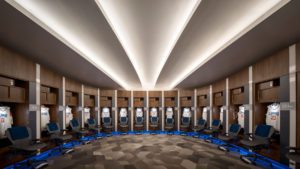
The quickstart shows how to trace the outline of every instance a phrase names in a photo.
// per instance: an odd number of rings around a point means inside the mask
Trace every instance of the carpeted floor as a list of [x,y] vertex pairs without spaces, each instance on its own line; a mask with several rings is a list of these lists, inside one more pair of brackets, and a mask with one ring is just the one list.
[[209,169],[222,168],[238,169],[249,168],[255,168],[254,166],[248,165],[239,160],[239,156],[235,154],[223,152],[217,149],[215,145],[207,143],[195,138],[179,136],[157,135],[123,135],[125,136],[120,136],[105,138],[94,142],[90,144],[77,147],[74,153],[58,157],[51,158],[49,161],[49,168],[57,169],[60,168],[67,168],[72,169],[76,168],[80,169],[85,168],[114,169],[199,169],[205,168]]

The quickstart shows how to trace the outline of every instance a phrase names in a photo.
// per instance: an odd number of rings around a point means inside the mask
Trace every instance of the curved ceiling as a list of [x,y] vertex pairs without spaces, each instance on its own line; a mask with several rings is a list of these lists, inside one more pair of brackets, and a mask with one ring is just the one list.
[[[111,84],[111,88],[121,88],[133,90],[171,89],[175,87],[184,88],[194,86],[215,80],[224,72],[229,73],[241,67],[228,64],[233,69],[217,69],[212,78],[206,75],[213,72],[217,62],[212,62],[217,59],[229,59],[230,54],[224,55],[227,49],[238,50],[238,48],[231,48],[261,25],[262,21],[272,19],[274,13],[288,3],[295,3],[288,0],[276,0],[268,1],[254,0],[250,1],[230,0],[221,1],[217,0],[130,0],[53,0],[49,1],[29,0],[5,0],[16,9],[15,13],[21,12],[29,18],[18,16],[11,17],[4,32],[0,27],[0,36],[2,43],[8,43],[23,50],[32,55],[40,61],[46,63],[55,68],[60,72],[76,76],[80,80],[97,85],[103,80],[105,88]],[[21,43],[22,37],[39,39],[35,41],[51,42],[48,46],[35,43],[36,47],[41,47],[66,61],[71,58],[71,62],[77,65],[77,69],[73,71],[72,68],[59,69],[60,62],[49,59],[49,55],[43,53],[37,49],[30,49],[30,45]],[[13,36],[4,34],[13,34],[16,29],[6,30],[10,27],[16,26],[20,19],[29,30],[18,29],[24,34],[19,33],[17,38],[13,40]],[[250,64],[262,56],[257,53],[252,58],[249,54],[244,65]],[[23,35],[34,30],[39,30],[39,36]],[[87,74],[91,73],[91,77],[78,74],[81,67]],[[7,18],[9,13],[1,11],[1,15]],[[39,25],[41,30],[36,27],[29,19]],[[280,22],[284,18],[278,18],[275,22]],[[60,46],[56,52],[54,46]],[[210,65],[209,73],[206,65]],[[63,51],[70,54],[65,56]],[[2,9],[4,4],[0,3]],[[268,49],[273,49],[274,45]],[[88,63],[91,65],[87,68]]]

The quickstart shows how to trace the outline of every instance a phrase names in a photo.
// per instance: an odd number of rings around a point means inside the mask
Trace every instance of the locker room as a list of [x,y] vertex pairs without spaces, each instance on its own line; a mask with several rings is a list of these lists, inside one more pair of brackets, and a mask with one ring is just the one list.
[[292,169],[300,167],[300,0],[253,0],[249,1],[227,0],[220,1],[216,0],[75,0],[2,0],[0,6],[0,168],[9,169],[30,169],[53,168],[57,169],[78,168],[127,169],[158,169],[243,168]]

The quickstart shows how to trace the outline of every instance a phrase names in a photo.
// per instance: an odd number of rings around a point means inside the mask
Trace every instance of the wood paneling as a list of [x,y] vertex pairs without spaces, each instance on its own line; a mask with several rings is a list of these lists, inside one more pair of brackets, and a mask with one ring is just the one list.
[[2,47],[0,47],[0,74],[5,76],[26,81],[35,81],[36,77],[36,64],[23,56],[12,52]]
[[98,89],[94,87],[88,86],[84,86],[84,93],[90,95],[97,96],[98,94]]
[[146,91],[133,91],[133,97],[146,97]]
[[249,83],[249,72],[248,68],[246,68],[239,72],[230,76],[229,79],[229,89],[231,89],[243,86]]
[[296,71],[299,72],[300,72],[300,43],[296,44]]
[[192,90],[180,90],[180,97],[193,97],[194,95],[194,91]]
[[66,90],[79,93],[81,92],[81,84],[78,82],[68,78],[65,79],[65,84]]
[[254,83],[255,83],[276,78],[281,76],[286,75],[289,73],[289,52],[288,48],[287,48],[283,50],[279,52],[278,52],[271,56],[253,65],[253,79]]
[[225,79],[220,81],[219,81],[213,84],[212,85],[212,92],[214,93],[224,91],[226,88],[226,80]]
[[208,95],[209,93],[209,88],[211,87],[208,86],[207,86],[197,89],[197,95]]
[[161,97],[162,96],[162,92],[160,91],[149,91],[149,97]]
[[61,88],[62,84],[62,76],[48,69],[43,66],[41,66],[40,69],[40,80],[42,81],[40,81],[42,85],[44,85],[56,88]]
[[118,90],[117,92],[117,96],[120,97],[125,97],[130,98],[131,96],[131,91],[122,90]]
[[296,139],[297,137],[297,147],[300,147],[300,72],[298,72],[297,75],[297,96],[296,101],[297,99],[296,110],[296,125],[297,129],[296,127],[297,134]]
[[95,107],[95,96],[91,95],[89,95],[85,94],[84,97],[84,106],[87,107]]
[[115,93],[115,91],[113,90],[100,90],[100,96],[103,97],[114,97]]
[[175,98],[178,96],[178,92],[174,90],[175,91],[164,91],[164,97],[175,97]]

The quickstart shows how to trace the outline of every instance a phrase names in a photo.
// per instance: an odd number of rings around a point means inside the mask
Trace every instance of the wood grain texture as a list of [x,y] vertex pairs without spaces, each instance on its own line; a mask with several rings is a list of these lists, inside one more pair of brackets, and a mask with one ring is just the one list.
[[209,89],[210,87],[209,86],[205,86],[205,87],[198,88],[197,91],[197,95],[208,95],[209,93]]
[[118,90],[117,93],[117,97],[125,97],[130,98],[131,96],[131,91],[122,90]]
[[212,92],[214,93],[224,91],[226,88],[226,79],[224,79],[222,80],[217,82],[213,84],[212,85]]
[[97,96],[98,94],[98,89],[94,87],[88,86],[85,85],[84,88],[84,93],[90,95]]
[[79,93],[81,92],[81,83],[78,82],[74,80],[67,78],[65,80],[65,86],[66,90]]
[[149,95],[148,93],[149,97],[162,97],[162,91],[149,91]]
[[57,88],[61,88],[62,86],[62,76],[55,72],[43,66],[41,66],[40,69],[40,81],[42,85],[45,85],[51,87]]
[[296,44],[296,71],[299,72],[300,72],[300,43]]
[[0,75],[22,80],[27,81],[35,81],[36,79],[36,64],[23,56],[15,53],[3,47],[0,47]]
[[282,50],[267,58],[253,65],[253,82],[255,83],[280,77],[289,73],[289,51],[287,47],[286,49]]
[[180,90],[180,97],[193,97],[194,95],[194,91],[192,90]]
[[115,93],[115,91],[113,90],[100,90],[100,96],[103,97],[114,97]]
[[178,91],[174,90],[172,91],[164,91],[164,97],[174,97],[174,98],[178,97]]
[[146,97],[146,91],[133,91],[133,97]]
[[249,72],[248,68],[246,68],[241,71],[230,76],[229,77],[229,89],[231,89],[243,86],[249,83]]
[[297,141],[295,142],[298,144],[296,144],[298,148],[300,145],[300,72],[298,72],[297,75],[297,97],[296,95],[297,99],[296,97],[297,102],[296,107],[296,132],[297,130],[296,137]]

